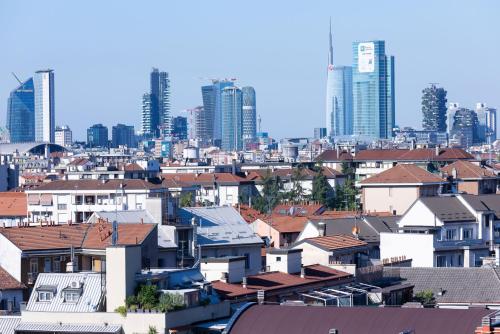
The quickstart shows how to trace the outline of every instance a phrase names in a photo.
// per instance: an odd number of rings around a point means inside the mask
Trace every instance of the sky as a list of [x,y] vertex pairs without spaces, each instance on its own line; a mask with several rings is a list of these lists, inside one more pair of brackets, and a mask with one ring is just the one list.
[[75,139],[85,139],[86,128],[96,123],[103,123],[110,128],[119,122],[140,127],[142,94],[149,90],[149,72],[153,66],[170,73],[173,115],[182,115],[183,110],[202,104],[200,86],[210,83],[209,78],[236,78],[239,86],[251,85],[256,89],[257,113],[262,117],[262,131],[269,131],[273,138],[312,136],[314,127],[325,127],[325,104],[329,17],[333,20],[334,65],[352,65],[352,41],[381,39],[386,41],[386,53],[396,56],[396,125],[421,127],[421,91],[430,83],[438,83],[448,91],[448,100],[472,108],[480,101],[500,109],[500,19],[500,0],[448,0],[268,1],[124,1],[103,0],[70,1],[34,0],[14,1],[0,0],[0,125],[5,126],[7,98],[18,83],[10,73],[14,72],[23,80],[31,77],[36,70],[50,68],[55,70],[56,125],[70,125]]

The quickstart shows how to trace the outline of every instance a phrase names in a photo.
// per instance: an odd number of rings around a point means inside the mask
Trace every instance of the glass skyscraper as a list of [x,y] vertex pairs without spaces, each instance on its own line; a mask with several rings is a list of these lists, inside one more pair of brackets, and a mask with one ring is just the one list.
[[243,146],[242,135],[243,130],[242,109],[243,102],[241,89],[234,86],[230,86],[223,89],[221,96],[222,122],[222,132],[221,149],[228,151],[236,151],[241,150]]
[[35,142],[47,142],[54,143],[55,139],[55,110],[54,87],[54,71],[49,69],[50,70],[43,70],[35,72],[34,81],[35,116]]
[[353,134],[373,138],[388,138],[392,137],[392,130],[395,125],[395,98],[394,57],[385,55],[385,41],[368,41],[366,42],[353,42],[353,112],[354,117],[353,128]]
[[478,132],[477,134],[478,138],[478,142],[483,143],[487,143],[489,139],[491,143],[497,139],[496,131],[497,127],[496,114],[496,109],[489,107],[483,103],[476,103],[476,112],[478,120]]
[[243,117],[242,124],[243,128],[242,132],[243,136],[243,140],[245,144],[254,142],[256,137],[256,100],[255,91],[253,87],[247,86],[241,89],[243,98],[242,117]]
[[[135,133],[134,126],[125,125],[120,123],[112,127],[112,147],[118,147],[122,145],[129,147],[136,147]],[[102,131],[102,132],[104,136],[104,131]],[[107,134],[107,127],[106,132]]]
[[101,124],[95,124],[93,125],[87,129],[87,145],[91,147],[107,147],[108,145],[108,128],[105,126]]
[[10,143],[31,142],[35,140],[35,128],[34,85],[33,80],[31,77],[10,93],[8,100],[8,105],[6,119],[6,127],[10,133]]
[[333,66],[333,47],[331,27],[330,22],[329,44],[329,48],[327,74],[326,111],[326,121],[327,135],[332,136],[340,136],[352,134],[353,121],[352,112],[352,68],[349,66]]
[[170,85],[169,74],[166,72],[160,72],[157,68],[153,68],[150,74],[150,92],[143,95],[142,118],[142,131],[145,136],[149,138],[155,138],[160,136],[167,137],[171,136],[171,121],[170,112],[171,108],[170,95]]
[[234,82],[227,80],[222,80],[214,79],[211,86],[203,86],[202,91],[203,105],[205,113],[211,117],[213,121],[212,130],[213,132],[212,137],[212,141],[217,141],[222,139],[222,93],[225,88],[234,86]]

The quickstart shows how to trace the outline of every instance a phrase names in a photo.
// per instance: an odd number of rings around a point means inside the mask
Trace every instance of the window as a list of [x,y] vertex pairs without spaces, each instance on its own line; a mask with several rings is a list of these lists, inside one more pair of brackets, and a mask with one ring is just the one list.
[[474,238],[473,237],[473,229],[471,228],[464,228],[463,231],[463,239],[465,240]]
[[65,302],[72,302],[74,303],[78,302],[80,295],[78,292],[74,291],[66,291],[64,294],[64,298]]
[[31,258],[30,261],[30,272],[34,273],[38,273],[38,258]]
[[440,255],[436,256],[436,266],[439,267],[446,267],[446,256],[445,256]]
[[55,272],[60,272],[61,270],[61,261],[60,263],[59,259],[57,259],[53,261],[54,271]]
[[40,291],[39,293],[38,291],[38,301],[45,302],[51,301],[53,297],[53,292],[44,291]]
[[58,210],[66,210],[67,208],[67,204],[58,204]]
[[276,262],[281,262],[281,257],[276,257]]
[[456,240],[457,238],[457,230],[455,229],[447,229],[446,232],[446,240]]
[[46,273],[50,273],[52,270],[52,259],[50,258],[45,258],[44,261],[44,272]]

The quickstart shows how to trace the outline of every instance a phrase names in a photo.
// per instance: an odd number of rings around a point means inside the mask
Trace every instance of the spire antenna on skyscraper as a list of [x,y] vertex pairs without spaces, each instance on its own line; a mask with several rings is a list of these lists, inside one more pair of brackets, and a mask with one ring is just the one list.
[[328,61],[328,65],[333,65],[333,49],[332,32],[331,18],[330,16],[329,31],[329,52]]

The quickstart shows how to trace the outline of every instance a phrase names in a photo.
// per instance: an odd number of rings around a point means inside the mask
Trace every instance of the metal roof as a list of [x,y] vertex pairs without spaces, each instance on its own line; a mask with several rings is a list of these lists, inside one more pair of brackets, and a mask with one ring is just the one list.
[[[53,312],[99,312],[103,297],[101,281],[101,274],[93,272],[80,272],[78,273],[40,273],[37,278],[35,285],[28,302],[26,309],[28,311]],[[77,302],[65,302],[63,289],[70,287],[75,281],[82,289],[81,295]],[[43,286],[52,286],[56,287],[56,292],[51,301],[38,302],[38,296],[37,289]]]
[[25,323],[21,322],[15,329],[16,331],[29,332],[49,332],[56,333],[117,333],[121,332],[121,325],[117,325],[109,324],[105,325],[89,324],[77,324],[55,323]]
[[95,216],[94,218],[100,218],[112,222],[116,220],[119,223],[139,223],[152,224],[157,223],[152,216],[147,210],[119,210],[115,211],[103,211],[95,212],[89,219],[89,221]]
[[222,206],[218,207],[200,207],[182,208],[180,214],[184,221],[189,221],[193,216],[197,217],[196,221],[197,227],[197,243],[203,246],[226,245],[259,244],[263,243],[261,238],[253,232],[251,228],[234,208],[229,206]]
[[0,333],[5,334],[13,334],[15,333],[15,329],[21,321],[21,316],[0,316]]

